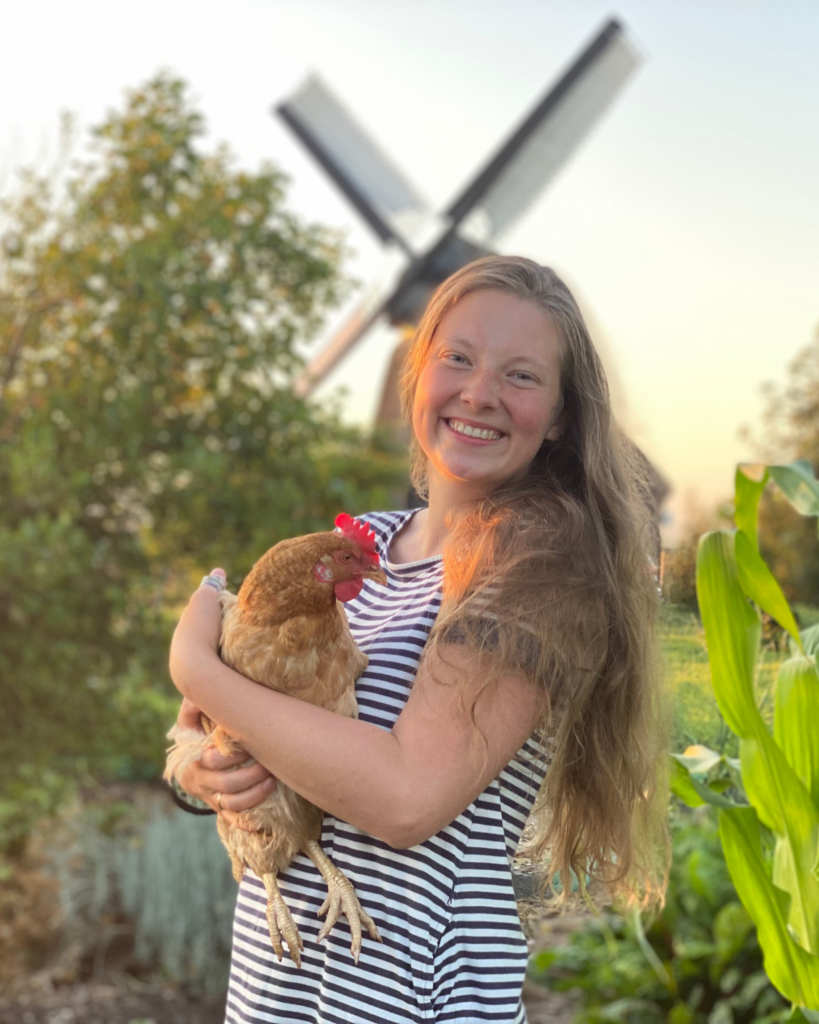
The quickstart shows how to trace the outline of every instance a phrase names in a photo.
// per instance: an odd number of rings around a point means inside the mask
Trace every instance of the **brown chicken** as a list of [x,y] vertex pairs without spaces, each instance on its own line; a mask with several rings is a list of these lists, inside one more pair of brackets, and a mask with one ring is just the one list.
[[[258,683],[349,717],[358,717],[354,683],[367,666],[367,656],[356,646],[340,603],[358,596],[365,578],[387,584],[374,545],[374,533],[365,525],[342,513],[335,522],[341,531],[314,534],[278,543],[256,563],[236,595],[224,591],[220,596],[222,608],[221,656],[225,663]],[[230,825],[220,813],[217,818],[218,832],[231,857],[235,879],[239,882],[247,866],[263,881],[268,895],[267,917],[272,944],[280,961],[283,954],[282,937],[295,964],[301,966],[302,939],[280,892],[276,877],[302,851],[312,860],[328,884],[328,896],[318,913],[327,916],[317,939],[325,938],[343,911],[352,931],[351,953],[358,963],[363,923],[373,940],[382,941],[374,922],[362,908],[350,882],[319,846],[323,811],[280,782],[274,791],[261,803],[240,816],[250,831]],[[227,755],[236,752],[236,738],[202,716],[206,734],[174,727],[168,735],[174,742],[168,753],[165,776],[169,781],[213,745]]]

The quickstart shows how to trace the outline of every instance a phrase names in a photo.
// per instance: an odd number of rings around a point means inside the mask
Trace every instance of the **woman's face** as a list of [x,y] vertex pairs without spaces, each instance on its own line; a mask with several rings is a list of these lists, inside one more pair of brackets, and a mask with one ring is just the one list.
[[412,416],[413,431],[429,461],[430,484],[436,476],[452,482],[460,481],[483,494],[523,476],[545,438],[553,441],[562,434],[560,378],[562,356],[560,339],[549,315],[536,304],[503,291],[483,290],[466,294],[443,318],[437,329],[415,393]]

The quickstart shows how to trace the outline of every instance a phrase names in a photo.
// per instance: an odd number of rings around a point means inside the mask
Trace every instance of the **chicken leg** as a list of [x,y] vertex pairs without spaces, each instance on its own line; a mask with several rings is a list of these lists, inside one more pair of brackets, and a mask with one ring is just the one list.
[[290,955],[297,967],[301,968],[301,960],[300,953],[303,949],[303,941],[282,896],[278,886],[275,873],[264,873],[262,878],[268,897],[266,915],[271,941],[280,963],[283,956],[282,935],[287,944]]
[[379,942],[383,941],[372,919],[362,908],[352,884],[324,852],[318,842],[312,840],[305,843],[303,851],[313,862],[324,878],[328,886],[328,895],[318,913],[318,917],[327,913],[327,917],[317,937],[317,942],[327,936],[343,911],[347,919],[352,934],[351,951],[357,965],[360,956],[363,923],[371,937]]

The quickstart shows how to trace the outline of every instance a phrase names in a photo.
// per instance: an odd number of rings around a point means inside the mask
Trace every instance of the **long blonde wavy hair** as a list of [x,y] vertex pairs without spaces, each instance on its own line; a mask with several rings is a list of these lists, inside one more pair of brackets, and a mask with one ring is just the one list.
[[[569,878],[603,884],[611,894],[644,906],[662,902],[668,863],[665,773],[665,717],[659,706],[654,628],[657,598],[648,555],[654,534],[644,459],[614,424],[604,370],[573,296],[555,272],[522,257],[488,256],[465,267],[443,282],[431,299],[408,354],[401,384],[403,410],[410,420],[417,384],[443,316],[467,293],[496,289],[535,303],[550,316],[561,340],[564,432],[557,441],[544,441],[523,480],[501,487],[480,501],[465,503],[451,515],[444,553],[444,590],[442,607],[424,656],[456,640],[474,647],[486,687],[497,684],[505,672],[522,672],[536,683],[541,709],[536,735],[550,764],[530,822],[525,854],[544,869],[543,899],[564,902],[570,897]],[[428,496],[426,455],[412,438],[412,479],[418,493]],[[560,887],[549,885],[559,875]]]

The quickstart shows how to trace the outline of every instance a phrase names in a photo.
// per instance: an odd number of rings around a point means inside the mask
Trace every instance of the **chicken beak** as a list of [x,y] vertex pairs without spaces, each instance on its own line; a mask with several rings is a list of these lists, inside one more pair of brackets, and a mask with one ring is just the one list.
[[376,566],[366,568],[368,569],[362,574],[365,578],[370,579],[386,587],[388,582],[385,572],[380,567]]

